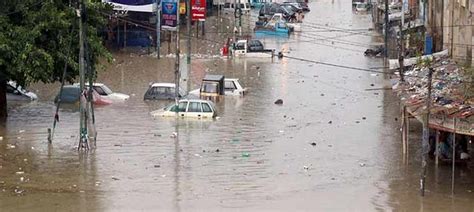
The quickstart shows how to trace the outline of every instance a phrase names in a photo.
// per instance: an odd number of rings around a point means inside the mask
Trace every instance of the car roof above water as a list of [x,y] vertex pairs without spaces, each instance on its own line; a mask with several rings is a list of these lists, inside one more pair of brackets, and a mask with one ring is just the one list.
[[204,81],[220,81],[225,77],[222,75],[211,75],[209,74],[205,76],[203,80]]
[[173,83],[154,83],[149,87],[170,87],[175,88],[176,85]]

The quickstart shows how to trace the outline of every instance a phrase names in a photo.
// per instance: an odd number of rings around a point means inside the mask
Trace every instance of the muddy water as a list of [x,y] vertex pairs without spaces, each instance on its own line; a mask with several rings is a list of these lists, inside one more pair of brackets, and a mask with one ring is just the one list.
[[[148,113],[170,102],[143,102],[143,95],[149,82],[173,82],[173,59],[165,58],[160,61],[145,55],[116,52],[114,63],[106,67],[107,71],[101,73],[98,79],[116,91],[131,94],[131,100],[96,109],[98,135],[97,148],[86,153],[76,151],[79,124],[77,108],[69,107],[61,109],[60,120],[53,143],[48,146],[46,129],[51,127],[54,111],[52,100],[59,85],[34,85],[41,101],[18,105],[9,110],[10,116],[0,129],[3,139],[0,143],[0,211],[235,211],[373,211],[377,210],[416,211],[468,211],[474,208],[472,191],[474,186],[469,165],[456,170],[456,196],[451,197],[449,166],[440,166],[437,171],[430,161],[427,180],[427,196],[422,198],[418,196],[419,158],[419,127],[414,121],[411,136],[410,154],[407,165],[402,160],[398,117],[399,105],[390,90],[366,90],[390,85],[389,76],[368,72],[307,62],[288,58],[272,59],[195,59],[192,64],[191,85],[195,88],[205,73],[216,73],[238,78],[251,90],[246,97],[228,97],[217,103],[220,120],[180,120],[150,117]],[[363,57],[362,53],[367,46],[380,40],[366,29],[371,28],[370,15],[356,14],[351,10],[350,1],[319,0],[309,3],[312,11],[306,15],[304,32],[293,35],[289,39],[270,37],[262,39],[268,47],[282,49],[291,57],[362,68],[382,67],[382,61]],[[283,99],[284,105],[272,104],[278,98]],[[174,132],[178,133],[177,139],[169,136]],[[202,45],[209,45],[208,41],[201,40]]]

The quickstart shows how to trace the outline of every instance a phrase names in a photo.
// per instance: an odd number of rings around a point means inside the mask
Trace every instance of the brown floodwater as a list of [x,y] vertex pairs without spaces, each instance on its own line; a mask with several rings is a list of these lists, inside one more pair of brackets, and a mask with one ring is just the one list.
[[[419,196],[420,148],[421,126],[415,122],[411,123],[409,156],[407,162],[403,160],[400,141],[399,102],[390,89],[365,90],[390,86],[390,79],[387,75],[314,63],[288,58],[279,59],[257,58],[228,60],[216,57],[216,53],[226,35],[213,33],[210,21],[205,39],[193,40],[193,50],[199,49],[192,60],[190,85],[195,89],[204,75],[208,73],[223,74],[227,77],[238,78],[249,90],[248,96],[240,97],[226,97],[216,104],[219,115],[217,120],[199,120],[150,117],[149,112],[161,108],[171,102],[144,102],[143,96],[150,82],[174,82],[174,59],[166,56],[159,60],[142,52],[115,52],[114,62],[105,66],[106,71],[101,72],[97,81],[105,83],[114,91],[132,95],[128,101],[96,108],[97,147],[87,152],[77,151],[79,120],[77,108],[71,106],[62,108],[53,143],[48,145],[47,129],[52,127],[55,106],[52,101],[59,89],[59,84],[47,85],[38,84],[30,86],[41,98],[37,102],[9,105],[9,118],[0,125],[0,166],[0,211],[473,211],[474,183],[471,163],[456,168],[455,195],[451,193],[451,166],[442,164],[437,168],[429,160],[425,198]],[[380,37],[373,33],[370,14],[358,14],[352,11],[350,0],[316,0],[309,3],[312,11],[306,14],[302,31],[287,38],[267,37],[262,39],[267,47],[285,51],[286,56],[366,69],[384,66],[381,59],[364,57],[363,53],[369,45],[380,42]],[[244,21],[244,28],[250,28],[248,19],[255,20],[254,13]],[[283,99],[283,105],[274,105],[275,99]],[[167,55],[166,43],[161,54]],[[170,137],[176,131],[177,138]]]

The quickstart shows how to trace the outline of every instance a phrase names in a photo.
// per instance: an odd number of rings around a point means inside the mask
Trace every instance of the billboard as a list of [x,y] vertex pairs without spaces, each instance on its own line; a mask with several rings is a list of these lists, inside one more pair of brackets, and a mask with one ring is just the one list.
[[156,6],[155,0],[102,0],[102,2],[108,3],[113,5],[115,11],[129,11],[140,12],[144,12],[153,13],[156,8],[155,4]]
[[191,6],[192,20],[195,21],[205,21],[206,15],[206,0],[191,0]]
[[175,31],[177,26],[178,20],[178,0],[163,0],[161,1],[162,5],[162,29],[171,31]]

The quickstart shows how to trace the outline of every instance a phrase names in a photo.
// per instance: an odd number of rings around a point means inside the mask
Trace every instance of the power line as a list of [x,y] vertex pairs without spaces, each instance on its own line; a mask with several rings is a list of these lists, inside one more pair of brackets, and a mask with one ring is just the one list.
[[[374,73],[383,74],[396,75],[393,73],[388,73],[384,71],[377,71],[374,69],[361,68],[357,67],[342,65],[324,62],[318,61],[303,58],[299,58],[285,55],[282,57],[284,57],[295,60],[311,63],[329,66],[341,68],[346,69],[358,70],[359,71]],[[214,40],[207,39],[190,36],[192,38],[216,44],[223,44],[226,42],[218,42]],[[465,81],[459,80],[461,81],[450,80],[448,79],[432,78],[440,81],[451,82],[460,82],[473,83],[469,81]],[[142,24],[137,24],[132,21],[117,17],[117,18],[136,25],[140,25]],[[413,76],[406,76],[404,77],[424,79],[423,78],[425,77]],[[154,31],[157,29],[141,25],[145,28],[147,28],[152,31]],[[187,37],[187,35],[179,35],[182,36]],[[107,13],[101,12],[102,13],[106,14]]]

